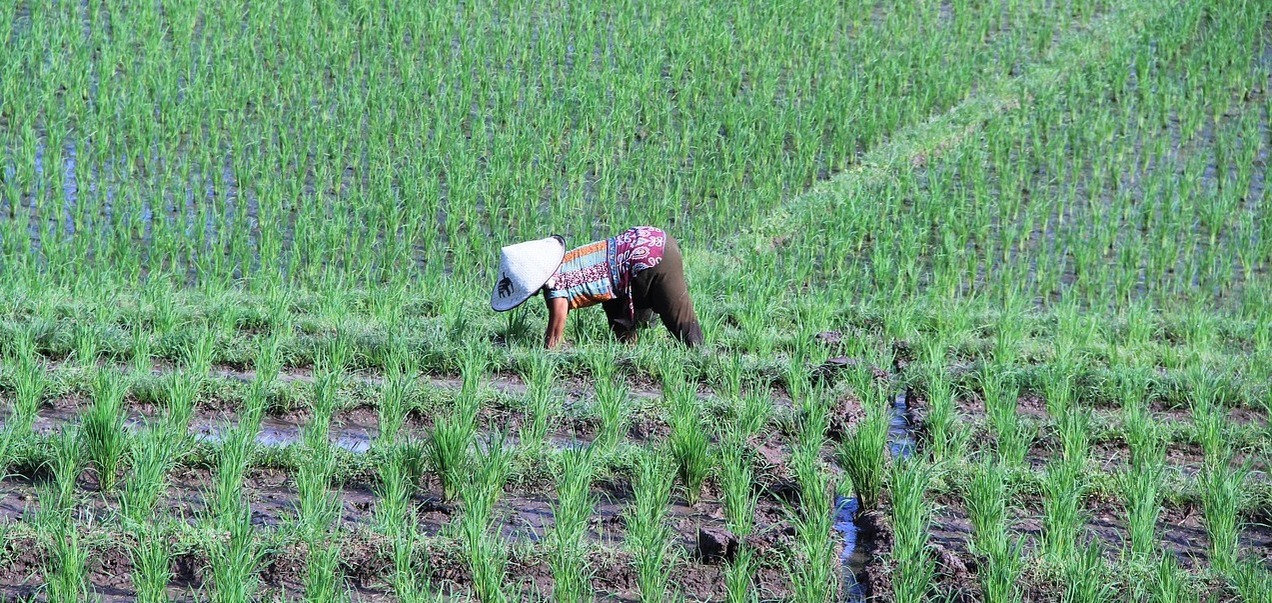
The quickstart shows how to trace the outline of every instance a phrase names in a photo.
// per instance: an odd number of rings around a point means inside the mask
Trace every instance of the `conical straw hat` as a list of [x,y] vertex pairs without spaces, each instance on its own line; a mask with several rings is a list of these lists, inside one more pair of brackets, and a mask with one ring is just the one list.
[[491,306],[494,311],[501,312],[513,309],[525,301],[542,287],[560,266],[565,254],[565,241],[561,236],[555,235],[543,239],[502,247],[499,270],[491,297]]

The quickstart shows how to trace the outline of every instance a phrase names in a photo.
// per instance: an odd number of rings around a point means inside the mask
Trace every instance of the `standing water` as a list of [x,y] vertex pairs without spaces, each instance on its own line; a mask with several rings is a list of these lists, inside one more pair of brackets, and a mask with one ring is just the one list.
[[[843,547],[840,557],[843,575],[843,599],[849,603],[865,603],[866,595],[863,585],[863,573],[868,559],[859,537],[863,536],[859,522],[860,500],[856,497],[836,496],[834,503],[834,529],[842,535]],[[912,456],[916,447],[913,426],[909,417],[907,390],[903,390],[895,396],[891,409],[887,442],[890,454],[894,459]]]

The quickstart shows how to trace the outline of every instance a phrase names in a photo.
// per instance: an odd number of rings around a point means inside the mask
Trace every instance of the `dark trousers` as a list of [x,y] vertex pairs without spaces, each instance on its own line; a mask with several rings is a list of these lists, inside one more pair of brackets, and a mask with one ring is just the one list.
[[629,340],[633,338],[638,327],[652,320],[652,314],[658,314],[666,328],[680,341],[691,347],[703,343],[703,334],[688,292],[683,270],[683,260],[679,246],[674,238],[667,234],[662,261],[657,266],[642,271],[633,277],[631,285],[632,304],[636,313],[634,325],[628,318],[628,299],[616,299],[602,303],[613,332],[621,340]]

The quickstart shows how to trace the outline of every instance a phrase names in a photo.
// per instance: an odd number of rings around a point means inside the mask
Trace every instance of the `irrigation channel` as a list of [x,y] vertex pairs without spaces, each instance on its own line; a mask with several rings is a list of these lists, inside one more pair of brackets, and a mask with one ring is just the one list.
[[[843,540],[843,547],[840,557],[842,568],[844,600],[850,603],[865,603],[867,596],[865,589],[865,567],[869,560],[867,540],[873,536],[872,528],[863,524],[859,498],[836,495],[834,502],[834,527],[840,534]],[[894,458],[904,458],[913,454],[916,444],[914,429],[910,416],[908,399],[909,391],[904,388],[894,398],[890,410],[890,417],[887,441],[890,455]],[[889,377],[895,379],[895,374]]]

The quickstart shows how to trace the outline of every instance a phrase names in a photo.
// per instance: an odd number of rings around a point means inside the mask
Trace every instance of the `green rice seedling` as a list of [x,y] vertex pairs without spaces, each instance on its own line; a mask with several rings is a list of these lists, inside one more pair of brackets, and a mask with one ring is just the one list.
[[723,496],[723,503],[726,520],[730,531],[742,538],[751,534],[754,528],[755,510],[758,503],[758,495],[754,487],[754,472],[745,442],[736,432],[725,436],[720,456],[720,483]]
[[131,351],[131,371],[136,376],[142,376],[149,375],[152,371],[152,359],[151,355],[152,349],[150,333],[139,327],[134,327],[131,333],[130,347]]
[[1272,572],[1257,560],[1246,560],[1239,564],[1232,576],[1232,581],[1238,594],[1246,601],[1258,601],[1265,602],[1272,594]]
[[1079,408],[1072,408],[1067,412],[1057,417],[1057,426],[1061,442],[1062,458],[1065,463],[1080,467],[1085,464],[1090,450],[1090,410]]
[[194,414],[195,402],[202,384],[202,379],[198,375],[185,370],[178,370],[170,375],[166,382],[166,394],[168,405],[165,421],[167,428],[175,435],[184,437],[188,432],[190,421]]
[[927,392],[928,415],[924,422],[928,443],[928,450],[935,462],[962,457],[970,436],[970,431],[965,429],[956,429],[955,393],[953,387],[945,373],[942,366],[928,369]]
[[305,588],[305,597],[307,601],[322,602],[332,602],[347,601],[349,597],[349,588],[344,583],[341,573],[341,551],[339,546],[335,544],[310,545]]
[[520,436],[521,441],[534,449],[543,445],[556,407],[559,406],[554,397],[553,387],[556,371],[556,366],[552,356],[543,351],[536,351],[529,356],[527,369],[523,371],[523,380],[528,384],[526,405],[530,420]]
[[417,490],[410,466],[410,450],[405,446],[396,446],[385,451],[385,460],[379,467],[379,481],[376,488],[376,492],[379,502],[376,512],[380,527],[383,532],[390,535],[400,534],[409,525],[412,515],[411,499]]
[[136,590],[137,601],[141,603],[167,603],[168,599],[167,587],[172,578],[170,544],[166,540],[158,526],[152,526],[139,532],[137,542],[129,551],[133,569],[133,583]]
[[202,379],[210,375],[218,344],[216,332],[205,324],[191,329],[190,338],[184,342],[179,352],[185,369]]
[[459,524],[473,577],[472,586],[477,599],[484,603],[510,600],[504,589],[506,577],[507,552],[499,540],[490,534],[490,526],[493,516],[493,509],[509,472],[514,453],[506,447],[502,434],[497,434],[475,458],[473,475],[463,491],[464,516]]
[[[488,498],[492,507],[503,491],[506,481],[513,471],[518,451],[508,444],[506,436],[501,431],[494,431],[485,444],[478,449],[472,460],[473,473],[472,477],[475,481],[477,494]],[[466,502],[473,497],[469,495],[465,495]]]
[[395,344],[386,363],[386,370],[379,412],[379,441],[391,446],[396,440],[409,411],[409,398],[414,388],[418,364],[410,354],[400,345]]
[[87,577],[88,571],[86,566],[89,552],[82,546],[78,532],[68,525],[66,530],[52,536],[52,553],[53,567],[48,578],[47,586],[48,600],[52,603],[76,603],[86,600],[89,596]]
[[893,594],[897,601],[922,601],[929,597],[933,589],[935,576],[935,562],[928,550],[928,531],[931,514],[931,509],[925,495],[930,477],[930,468],[913,457],[896,460],[891,467],[890,480],[892,495],[892,520],[894,535],[893,558],[897,566],[892,578]]
[[1063,573],[1066,584],[1063,599],[1064,603],[1103,603],[1114,600],[1114,584],[1107,565],[1102,558],[1100,549],[1094,542],[1090,544],[1065,562]]
[[745,369],[743,356],[735,353],[728,356],[721,356],[716,363],[716,371],[719,393],[724,399],[736,400],[740,399],[743,393],[743,377]]
[[851,480],[853,490],[860,500],[863,509],[875,509],[883,485],[887,440],[889,425],[889,413],[881,401],[873,400],[865,404],[865,417],[857,424],[852,432],[838,446],[838,455],[840,463]]
[[672,531],[666,524],[666,508],[669,503],[672,486],[672,476],[666,465],[667,461],[656,452],[646,452],[637,458],[633,479],[634,505],[629,510],[626,517],[627,537],[626,545],[635,557],[638,587],[641,600],[649,602],[664,601],[668,594],[669,574],[667,566],[670,561]]
[[81,367],[90,368],[96,367],[97,357],[99,352],[100,336],[97,325],[89,323],[80,323],[75,325],[74,346],[76,363]]
[[551,550],[549,560],[553,575],[553,599],[559,601],[584,601],[593,599],[590,584],[592,572],[587,566],[584,542],[588,524],[595,502],[590,490],[593,469],[590,450],[565,450],[561,456],[561,471],[557,479],[557,501],[553,508],[554,527],[551,533]]
[[1001,466],[991,463],[983,463],[976,471],[971,482],[966,501],[973,529],[973,551],[987,560],[979,574],[982,588],[986,601],[993,603],[1010,603],[1020,601],[1022,594],[1018,582],[1023,566],[1020,541],[1013,543],[1009,540],[1006,528],[1006,502],[1005,473]]
[[58,434],[50,438],[53,449],[50,461],[55,485],[56,495],[53,510],[57,515],[64,516],[69,520],[70,513],[74,506],[76,493],[76,483],[82,467],[83,440],[73,428],[64,427]]
[[1127,529],[1131,536],[1131,554],[1145,558],[1155,552],[1158,547],[1158,519],[1161,512],[1161,481],[1164,465],[1163,449],[1156,447],[1156,461],[1148,460],[1144,452],[1136,453],[1138,460],[1130,470],[1122,475],[1122,496],[1126,499],[1127,513]]
[[997,446],[1000,459],[1009,466],[1017,467],[1022,465],[1035,435],[1033,429],[1020,421],[1017,407],[1019,396],[1019,389],[1013,378],[998,372],[1002,367],[991,368],[986,366],[981,373],[980,381],[984,392],[987,415],[997,437]]
[[475,345],[467,345],[460,351],[460,359],[461,387],[457,401],[458,409],[462,416],[467,416],[463,413],[475,414],[479,404],[478,394],[489,367],[490,360],[485,349]]
[[447,500],[454,500],[458,494],[468,470],[468,450],[472,442],[474,429],[471,418],[459,416],[437,418],[428,437],[427,449],[429,458],[443,491],[443,497]]
[[305,462],[297,469],[296,478],[298,497],[298,520],[297,529],[301,537],[313,544],[326,534],[330,527],[339,516],[341,506],[337,494],[329,489],[331,478],[335,465],[335,454],[330,444],[315,448],[305,448]]
[[1228,575],[1237,568],[1239,544],[1238,537],[1241,522],[1239,513],[1244,494],[1242,485],[1249,472],[1249,463],[1235,469],[1230,468],[1230,458],[1208,459],[1196,479],[1200,490],[1207,533],[1210,539],[1210,565],[1224,575]]
[[249,414],[245,414],[242,421],[232,429],[226,428],[226,435],[217,452],[217,466],[211,501],[211,512],[217,516],[226,516],[234,514],[244,503],[241,496],[243,483],[243,477],[254,449],[258,423],[252,421]]
[[12,429],[22,434],[30,432],[38,411],[49,388],[48,370],[44,361],[37,356],[34,350],[34,344],[27,339],[17,341],[16,357],[11,359],[14,394],[13,404],[14,416],[11,420]]
[[122,515],[139,524],[144,524],[150,516],[159,497],[166,489],[168,472],[175,466],[177,445],[171,433],[161,427],[152,426],[137,433],[128,439],[130,451],[129,457],[132,465],[130,475],[124,485],[120,500],[120,508]]
[[337,394],[341,377],[338,372],[324,371],[315,375],[313,386],[313,396],[310,407],[312,414],[310,420],[304,427],[302,431],[302,440],[305,446],[309,448],[324,447],[329,445],[328,439],[331,419],[335,413]]
[[729,563],[725,573],[725,594],[727,603],[755,603],[758,599],[758,595],[753,588],[753,579],[756,563],[755,552],[743,543],[739,543],[735,556]]
[[1156,603],[1194,603],[1199,600],[1197,594],[1188,584],[1183,571],[1178,565],[1172,553],[1164,552],[1160,556],[1151,584],[1150,600]]
[[209,546],[209,557],[212,580],[211,600],[215,603],[233,603],[254,600],[260,581],[258,569],[263,553],[254,537],[249,506],[245,503],[220,518],[222,529],[228,534],[212,541]]
[[824,391],[818,391],[814,394],[803,394],[797,403],[797,420],[798,436],[793,445],[795,455],[804,455],[815,460],[826,442],[826,437],[829,425],[829,403]]
[[1193,403],[1192,414],[1196,437],[1202,448],[1206,458],[1220,458],[1230,456],[1231,452],[1231,444],[1227,434],[1228,419],[1224,408],[1216,404],[1198,400]]
[[127,446],[123,426],[125,415],[123,400],[128,386],[123,376],[113,371],[101,370],[95,382],[93,406],[85,412],[81,432],[85,445],[85,452],[96,470],[99,482],[104,492],[112,492],[115,488],[119,471]]
[[597,444],[601,450],[612,451],[627,433],[629,425],[631,409],[626,385],[613,376],[596,377],[594,385],[597,411],[601,420],[601,425],[597,440]]
[[792,597],[795,601],[810,602],[829,602],[835,591],[835,582],[839,574],[832,543],[833,523],[831,499],[833,491],[829,475],[821,469],[815,455],[808,453],[797,453],[793,459],[801,490],[801,498],[798,512],[794,513],[791,520],[796,530],[795,565],[787,568],[793,579]]
[[1085,489],[1084,479],[1082,466],[1063,459],[1053,459],[1048,465],[1043,484],[1043,551],[1059,564],[1075,556],[1078,535],[1083,521],[1081,503]]
[[1054,360],[1046,372],[1043,387],[1045,402],[1048,414],[1053,417],[1059,417],[1067,415],[1075,403],[1076,394],[1073,381],[1073,375],[1076,369],[1076,362],[1067,358]]
[[1160,458],[1164,451],[1164,443],[1158,426],[1148,414],[1146,409],[1139,405],[1126,407],[1123,412],[1123,422],[1126,433],[1126,439],[1131,452],[1131,462],[1133,467],[1142,467],[1147,465],[1160,463]]
[[695,504],[700,497],[702,488],[712,465],[708,435],[700,417],[696,402],[696,396],[690,386],[680,384],[671,396],[671,433],[668,440],[668,447],[676,464],[678,476],[685,489],[686,497],[690,504]]
[[415,544],[419,538],[414,523],[408,523],[392,537],[391,544],[392,548],[393,574],[390,580],[394,594],[402,603],[416,603],[436,601],[437,597],[430,596],[429,585],[415,562]]
[[253,359],[253,367],[254,373],[253,386],[260,391],[267,394],[276,382],[282,367],[283,361],[280,337],[275,335],[261,339]]
[[773,412],[773,403],[769,396],[761,389],[753,389],[742,395],[739,401],[737,426],[747,438],[755,436],[768,425]]

